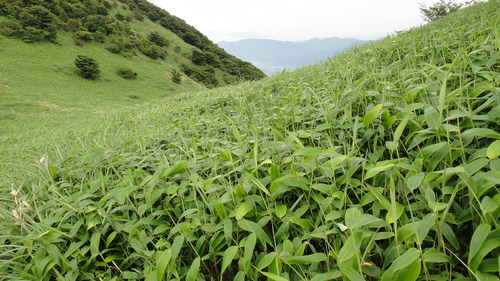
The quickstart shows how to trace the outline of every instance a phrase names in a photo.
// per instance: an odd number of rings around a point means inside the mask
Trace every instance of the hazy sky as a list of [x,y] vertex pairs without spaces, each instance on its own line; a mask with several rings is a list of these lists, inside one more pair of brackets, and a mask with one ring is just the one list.
[[[153,3],[185,21],[199,30],[214,42],[225,41],[234,41],[247,38],[263,38],[280,40],[295,41],[305,40],[313,38],[340,37],[352,37],[362,39],[376,39],[399,30],[403,30],[423,24],[419,9],[419,3],[430,5],[437,0],[174,0],[148,0]],[[460,0],[456,2],[466,2]]]

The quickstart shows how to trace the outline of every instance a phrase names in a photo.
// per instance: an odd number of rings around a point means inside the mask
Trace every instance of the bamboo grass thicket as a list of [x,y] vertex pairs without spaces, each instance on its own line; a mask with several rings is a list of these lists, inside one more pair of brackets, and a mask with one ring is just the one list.
[[48,280],[344,280],[498,280],[500,235],[498,227],[500,212],[499,180],[500,176],[500,55],[497,5],[492,1],[472,6],[434,23],[351,50],[320,64],[273,76],[261,81],[194,94],[186,94],[167,104],[146,105],[114,117],[106,129],[75,140],[69,135],[37,164],[38,173],[12,189],[16,194],[3,197],[0,258],[0,271],[15,279]]

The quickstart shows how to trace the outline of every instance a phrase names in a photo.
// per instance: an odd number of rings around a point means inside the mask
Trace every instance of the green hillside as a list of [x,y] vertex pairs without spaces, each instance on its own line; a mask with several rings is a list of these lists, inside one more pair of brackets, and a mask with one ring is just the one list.
[[[18,142],[2,146],[0,188],[0,276],[6,280],[212,280],[499,280],[500,222],[500,28],[499,5],[494,1],[475,5],[436,22],[351,50],[320,64],[252,82],[205,91],[188,92],[123,109],[104,115],[92,114],[69,120],[58,119],[42,128],[11,131]],[[20,118],[19,127],[26,126]]]
[[[54,118],[65,119],[84,118],[89,115],[106,113],[113,109],[134,105],[162,97],[171,97],[181,92],[192,92],[247,80],[257,80],[265,76],[259,69],[226,53],[193,27],[165,11],[143,0],[125,1],[88,0],[84,1],[10,1],[1,0],[0,5],[0,90],[1,105],[0,118],[16,125],[32,118],[43,119],[42,123],[52,122]],[[84,79],[79,76],[74,62],[78,54],[94,58],[99,63],[100,77],[95,80]],[[138,74],[136,79],[124,79],[117,73],[120,68],[127,68]],[[1,133],[11,129],[4,126]],[[175,81],[176,73],[180,79]]]

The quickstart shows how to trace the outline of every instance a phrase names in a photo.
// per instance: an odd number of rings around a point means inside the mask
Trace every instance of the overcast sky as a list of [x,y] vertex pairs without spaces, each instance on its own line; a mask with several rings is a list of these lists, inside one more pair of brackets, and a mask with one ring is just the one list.
[[[299,41],[314,38],[339,37],[351,37],[361,39],[377,39],[396,31],[403,30],[423,24],[419,9],[419,2],[428,5],[438,1],[434,0],[148,0],[172,14],[184,20],[210,38],[213,42],[226,41],[235,41],[248,38],[261,38],[290,41]],[[462,3],[466,0],[458,0],[458,2]]]

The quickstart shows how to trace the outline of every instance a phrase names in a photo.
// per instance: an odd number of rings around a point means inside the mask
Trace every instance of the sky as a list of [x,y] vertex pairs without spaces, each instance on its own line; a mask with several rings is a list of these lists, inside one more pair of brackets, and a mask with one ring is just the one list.
[[[430,5],[438,0],[147,0],[164,9],[170,13],[184,20],[207,36],[214,42],[227,41],[234,41],[250,38],[257,38],[290,41],[301,41],[314,38],[343,37],[362,39],[377,39],[398,31],[404,30],[424,24],[419,8],[419,4]],[[466,1],[457,0],[458,4]]]

